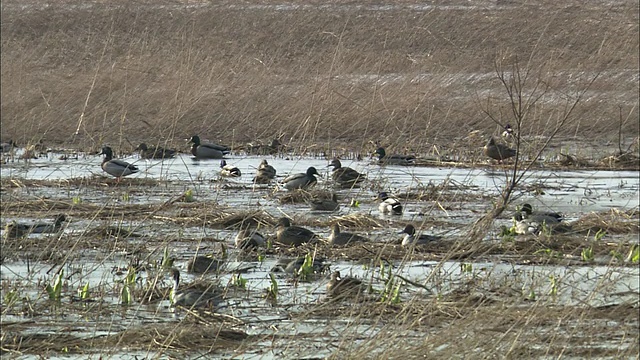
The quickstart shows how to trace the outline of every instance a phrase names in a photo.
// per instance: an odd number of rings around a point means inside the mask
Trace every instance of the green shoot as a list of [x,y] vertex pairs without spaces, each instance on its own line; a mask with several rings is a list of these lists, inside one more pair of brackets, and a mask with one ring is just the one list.
[[312,276],[314,271],[313,268],[313,259],[311,255],[312,254],[307,253],[305,256],[305,260],[304,262],[298,271],[298,275],[302,281],[306,281],[310,280],[311,276]]
[[163,251],[163,255],[161,264],[162,268],[167,269],[171,269],[169,268],[173,267],[173,260],[170,256],[170,254],[168,248],[169,247],[165,247]]
[[190,203],[195,201],[192,188],[185,191],[184,196],[184,202]]
[[271,273],[269,274],[270,278],[270,284],[269,288],[265,289],[266,291],[266,298],[274,303],[277,302],[278,290],[278,285],[275,276]]
[[606,231],[602,230],[604,229],[599,229],[597,233],[594,236],[594,240],[596,241],[600,241],[606,235]]
[[555,298],[557,295],[559,285],[559,281],[553,274],[549,276],[550,284],[550,286],[549,295]]
[[46,290],[49,296],[49,299],[53,301],[60,302],[61,298],[61,295],[63,279],[64,270],[61,270],[53,286],[47,283]]
[[473,269],[473,265],[470,263],[461,263],[460,265],[460,269],[462,273],[472,273]]
[[631,248],[627,257],[627,261],[629,261],[636,264],[640,262],[640,247],[638,244],[634,244]]
[[582,260],[586,262],[590,262],[594,260],[594,254],[593,249],[594,248],[590,247],[582,250],[581,255]]
[[129,267],[126,277],[125,276],[123,287],[121,293],[121,305],[128,305],[132,303],[132,294],[135,288],[136,278],[136,273],[134,267]]
[[89,283],[87,283],[80,289],[78,289],[79,296],[81,300],[87,300],[89,297]]
[[238,275],[233,275],[232,280],[232,284],[233,282],[234,286],[244,289],[246,288],[247,280],[248,279],[243,278],[241,274],[236,274]]

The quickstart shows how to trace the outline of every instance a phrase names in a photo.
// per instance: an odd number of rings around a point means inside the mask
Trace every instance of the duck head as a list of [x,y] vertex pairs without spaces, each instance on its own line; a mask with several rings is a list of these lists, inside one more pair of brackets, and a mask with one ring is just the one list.
[[407,224],[404,229],[399,233],[403,234],[401,233],[407,234],[411,236],[415,235],[416,231],[414,226],[410,224]]
[[307,176],[320,175],[317,171],[315,167],[309,167],[306,172],[306,174]]
[[333,167],[334,169],[334,170],[342,168],[340,160],[336,158],[335,157],[327,167]]

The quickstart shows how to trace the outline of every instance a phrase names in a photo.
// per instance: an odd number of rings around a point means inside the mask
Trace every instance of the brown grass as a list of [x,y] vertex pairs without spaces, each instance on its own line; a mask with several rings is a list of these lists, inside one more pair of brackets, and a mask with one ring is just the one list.
[[[509,123],[509,106],[494,73],[494,62],[512,63],[517,60],[531,71],[529,85],[541,80],[550,89],[523,126],[524,135],[544,135],[562,112],[567,100],[598,74],[586,97],[559,135],[617,140],[619,126],[627,137],[638,134],[638,8],[634,2],[572,6],[543,0],[497,7],[481,1],[466,9],[432,8],[420,11],[402,7],[384,11],[365,11],[339,2],[340,8],[308,7],[286,11],[248,6],[252,2],[217,2],[186,9],[178,2],[91,3],[71,1],[48,3],[34,1],[22,8],[25,3],[11,0],[2,2],[1,137],[25,144],[44,138],[48,143],[67,144],[82,148],[95,148],[106,142],[125,148],[134,148],[139,141],[184,146],[182,139],[194,134],[234,146],[258,139],[264,142],[285,133],[284,141],[306,149],[315,144],[318,150],[346,148],[361,151],[372,139],[397,150],[429,152],[434,144],[456,151],[462,143],[450,140],[464,137],[475,129],[487,134],[499,130],[481,111],[487,106],[498,120]],[[365,0],[356,3],[373,6],[379,3]],[[402,1],[406,5],[416,5],[415,1]],[[472,141],[474,148],[483,141]]]

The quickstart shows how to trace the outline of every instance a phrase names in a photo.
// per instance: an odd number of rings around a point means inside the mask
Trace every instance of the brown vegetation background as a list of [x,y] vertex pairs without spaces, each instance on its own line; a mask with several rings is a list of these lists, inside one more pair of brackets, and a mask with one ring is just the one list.
[[294,1],[278,8],[270,1],[192,3],[115,1],[97,3],[79,2],[29,2],[11,0],[2,2],[1,140],[14,139],[22,144],[43,139],[49,143],[94,147],[107,142],[129,148],[140,141],[180,143],[192,134],[231,145],[283,136],[287,143],[363,148],[370,140],[397,145],[404,141],[418,151],[462,137],[477,129],[488,135],[500,129],[485,111],[504,124],[511,120],[506,93],[496,77],[496,63],[508,70],[516,63],[529,72],[525,89],[545,88],[544,95],[536,103],[522,129],[525,135],[542,135],[559,119],[579,91],[588,91],[559,136],[615,141],[621,128],[624,136],[638,135],[639,12],[636,1],[575,3],[546,1],[493,3],[488,2],[432,3],[436,7],[422,7],[425,2],[391,2],[397,6],[387,7],[375,1],[339,2]]

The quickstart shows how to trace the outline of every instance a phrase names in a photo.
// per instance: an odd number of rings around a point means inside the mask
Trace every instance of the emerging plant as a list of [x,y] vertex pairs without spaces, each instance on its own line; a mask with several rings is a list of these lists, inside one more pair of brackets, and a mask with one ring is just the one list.
[[120,299],[122,305],[130,305],[133,301],[133,293],[135,289],[136,277],[136,272],[133,267],[129,267],[127,274],[124,280],[123,287],[121,293]]
[[80,289],[78,289],[78,293],[81,300],[87,300],[89,297],[89,283],[87,283]]
[[232,277],[232,284],[237,287],[244,289],[246,288],[247,280],[248,279],[243,278],[241,274],[234,274]]
[[46,289],[47,292],[50,300],[57,302],[60,302],[61,299],[61,295],[63,279],[64,270],[61,270],[52,287],[50,284],[47,284]]
[[559,282],[559,281],[553,274],[549,276],[550,283],[550,287],[549,294],[554,300],[555,301],[558,292]]
[[270,284],[269,288],[265,289],[266,294],[265,295],[266,299],[272,303],[274,304],[277,303],[278,291],[278,285],[275,277],[273,273],[269,273],[270,279]]
[[163,251],[163,255],[161,263],[161,267],[164,269],[169,269],[173,267],[173,262],[174,262],[173,258],[170,257],[170,253],[169,252],[168,247],[165,246]]
[[302,281],[309,281],[313,275],[314,274],[313,263],[313,258],[311,254],[307,253],[305,256],[305,260],[301,267],[299,268],[298,273],[298,278]]
[[461,263],[460,265],[460,269],[462,273],[472,273],[473,271],[473,264],[471,263]]
[[195,200],[192,189],[189,189],[185,191],[183,196],[184,202],[191,203],[189,202],[194,202]]
[[16,289],[5,292],[3,299],[6,309],[9,309],[13,307],[18,300],[19,299],[19,295],[18,291]]
[[631,248],[628,255],[626,260],[629,262],[635,263],[636,264],[640,262],[640,245],[636,244],[633,244]]
[[594,252],[592,247],[588,247],[590,248],[584,248],[581,252],[581,257],[582,261],[588,262],[592,262],[594,259]]

